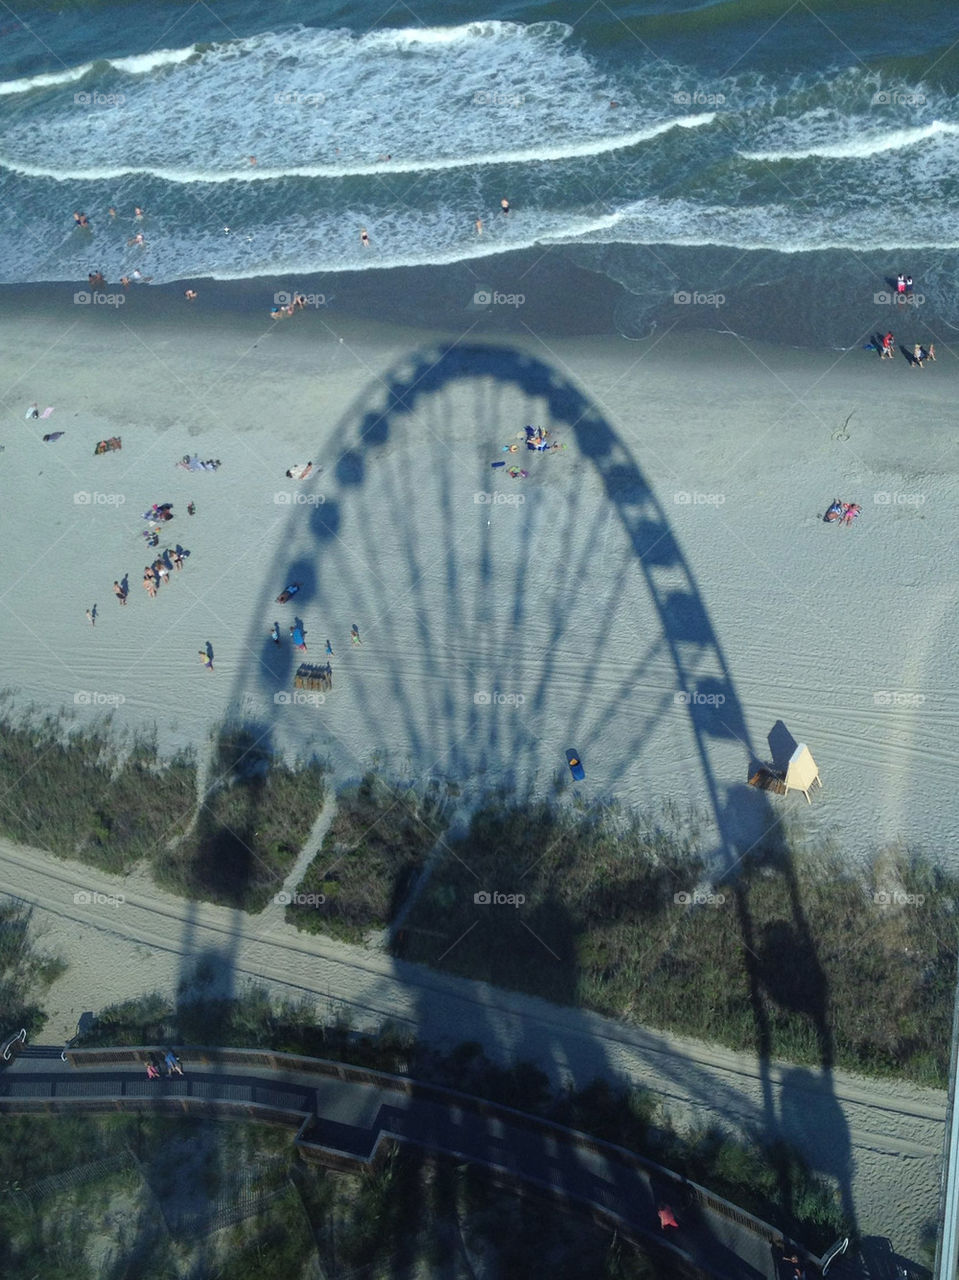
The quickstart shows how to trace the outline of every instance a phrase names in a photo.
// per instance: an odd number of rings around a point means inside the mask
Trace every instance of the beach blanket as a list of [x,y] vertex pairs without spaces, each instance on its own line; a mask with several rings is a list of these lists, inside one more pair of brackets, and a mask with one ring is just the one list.
[[195,453],[192,458],[186,454],[176,465],[179,467],[192,471],[216,471],[220,464],[219,460],[212,460],[201,461]]
[[51,416],[54,411],[54,407],[51,406],[46,408],[40,416],[41,419],[47,419]]

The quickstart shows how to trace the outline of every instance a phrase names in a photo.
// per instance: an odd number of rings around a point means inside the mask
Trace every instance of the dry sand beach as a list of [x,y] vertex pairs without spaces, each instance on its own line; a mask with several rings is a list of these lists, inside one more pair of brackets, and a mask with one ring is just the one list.
[[[719,859],[759,838],[767,810],[746,785],[752,763],[772,760],[769,736],[778,720],[814,753],[825,785],[811,806],[793,794],[775,808],[856,858],[899,843],[955,867],[959,813],[953,740],[957,724],[955,527],[948,494],[957,467],[954,358],[947,349],[921,372],[857,349],[835,354],[768,347],[725,333],[666,333],[640,344],[607,337],[543,337],[515,325],[505,334],[467,312],[458,331],[435,332],[358,322],[330,306],[271,323],[266,286],[246,307],[222,285],[191,306],[176,292],[140,288],[119,309],[74,306],[62,291],[17,299],[3,323],[3,681],[18,708],[67,709],[83,724],[112,709],[117,727],[157,726],[162,748],[201,742],[227,714],[255,720],[281,749],[328,757],[340,782],[377,760],[406,778],[449,777],[467,788],[551,789],[572,746],[586,762],[588,795],[725,816],[714,841]],[[181,544],[190,556],[153,600],[142,590],[144,510],[173,502],[161,546]],[[330,639],[335,690],[322,707],[282,703],[298,659],[324,663]],[[528,424],[548,426],[564,448],[546,455],[502,452]],[[853,528],[825,526],[822,514],[835,497],[863,505]],[[217,473],[187,473],[174,463],[189,453],[222,460]],[[31,401],[56,407],[48,422],[23,420]],[[292,650],[288,627],[303,620],[308,652]],[[96,441],[118,434],[123,451],[94,457]],[[111,584],[129,574],[129,605],[117,607]],[[284,472],[311,459],[314,474],[296,484]],[[516,480],[490,463],[504,459],[530,471]],[[207,640],[216,658],[211,676],[196,657]],[[289,581],[304,585],[287,605],[273,602]]]
[[[466,312],[458,331],[359,321],[333,304],[271,322],[269,287],[204,286],[191,306],[178,290],[135,289],[120,308],[74,305],[65,288],[9,293],[0,338],[3,409],[0,677],[14,708],[67,711],[82,725],[110,711],[117,729],[156,728],[162,749],[204,742],[226,716],[246,718],[281,750],[329,759],[337,785],[373,765],[410,782],[439,776],[463,787],[463,807],[485,792],[554,792],[573,746],[587,765],[586,796],[701,818],[718,871],[731,864],[784,814],[800,841],[831,841],[852,862],[889,845],[906,846],[955,869],[959,810],[953,742],[958,712],[954,482],[956,364],[946,348],[922,373],[864,351],[798,351],[744,340],[729,332],[664,332],[644,342],[547,332]],[[79,1013],[149,989],[174,992],[200,926],[161,894],[149,923],[149,885],[126,883],[137,913],[97,918],[94,935],[50,885],[117,886],[82,869],[21,871],[24,853],[7,851],[1,886],[36,903],[41,933],[72,965],[50,999],[52,1035],[69,1036]],[[919,1221],[934,1217],[942,1095],[891,1086],[868,1117],[848,1080],[804,1139],[794,1092],[777,1104],[780,1123],[826,1173],[850,1169],[860,1225],[915,1251]],[[273,990],[313,993],[374,1026],[388,1011],[439,1037],[442,1014],[429,1021],[393,980],[451,990],[456,984],[326,940],[296,938],[297,960],[274,965],[262,943],[293,945],[293,931],[269,914],[247,924],[203,907],[234,958],[237,979],[263,975]],[[581,1080],[596,1068],[590,1016],[482,991],[483,1029],[451,994],[446,1034],[568,1067]],[[713,1051],[696,1047],[701,1079],[620,1044],[604,1069],[650,1084],[682,1116],[756,1123],[763,1076],[729,1092],[743,1065],[705,1067]],[[778,721],[814,752],[825,783],[809,807],[797,794],[769,803],[745,784]],[[175,514],[160,543],[187,549],[186,566],[150,600],[142,588],[144,510],[169,501]],[[288,700],[297,661],[325,662],[329,637],[335,686],[321,706]],[[517,438],[528,424],[547,426],[561,449],[535,456]],[[863,505],[850,529],[822,523],[835,497]],[[189,453],[222,461],[216,473],[187,473],[174,463]],[[845,1138],[825,1156],[820,1145],[841,1114]],[[303,622],[308,653],[292,650],[288,628]],[[123,450],[95,457],[96,441],[116,434]],[[127,574],[131,597],[121,609],[110,586]],[[23,417],[33,400],[55,412],[43,423]],[[296,484],[284,472],[310,460],[314,473]],[[530,472],[515,479],[491,464],[505,459]],[[209,640],[216,659],[211,675],[196,654]],[[287,605],[274,600],[289,581],[303,586]]]

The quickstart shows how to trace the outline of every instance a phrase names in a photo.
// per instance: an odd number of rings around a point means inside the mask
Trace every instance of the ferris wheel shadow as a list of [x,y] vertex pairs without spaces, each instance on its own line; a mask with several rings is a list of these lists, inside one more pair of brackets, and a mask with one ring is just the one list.
[[[744,784],[757,757],[729,667],[700,590],[664,510],[632,452],[588,395],[560,371],[518,349],[480,345],[418,349],[364,389],[332,432],[339,454],[324,476],[322,499],[294,513],[267,582],[303,582],[297,601],[306,617],[338,618],[339,637],[355,617],[369,646],[351,684],[353,733],[335,737],[339,768],[367,769],[355,740],[392,740],[409,777],[468,778],[504,797],[529,797],[542,755],[575,746],[588,762],[589,745],[615,734],[618,750],[603,781],[611,794],[641,756],[647,739],[682,710],[712,818],[710,865],[716,877],[729,879],[755,1027],[755,1051],[763,1064],[757,1129],[771,1138],[784,1135],[783,1117],[801,1105],[802,1073],[795,1073],[796,1100],[788,1100],[768,1069],[775,1048],[769,1009],[781,996],[811,1023],[828,1093],[835,1054],[827,1013],[829,993],[793,864],[768,797]],[[492,529],[498,510],[478,522],[471,489],[488,470],[490,445],[516,431],[518,407],[572,441],[565,456],[584,476],[561,495],[516,480],[504,535]],[[772,947],[764,944],[753,915],[748,879],[736,879],[745,863],[763,861],[784,883],[787,912]],[[265,645],[254,679],[260,692],[272,696],[291,676],[295,660]],[[639,577],[658,618],[658,635],[640,634],[622,614]],[[778,992],[773,969],[784,946],[796,967],[817,976],[800,994]],[[679,1061],[663,1070],[694,1095],[710,1098],[716,1080]],[[619,524],[624,554],[597,573],[595,552],[608,536],[610,522]],[[839,1184],[852,1227],[851,1155],[826,1170]],[[820,1134],[808,1133],[806,1151],[835,1144],[838,1104]],[[558,1000],[576,1002],[571,920],[568,971],[556,987]],[[569,1044],[537,1046],[539,1060],[570,1061]],[[507,714],[491,714],[490,699],[512,697]],[[638,689],[658,681],[659,689],[631,705]],[[272,611],[271,588],[264,584],[260,604]],[[461,426],[465,394],[468,401],[473,426]],[[672,670],[672,688],[663,689],[662,669]],[[600,1074],[599,1045],[588,1058]],[[389,652],[398,634],[404,637],[401,653]],[[730,775],[731,752],[739,762],[739,777]]]

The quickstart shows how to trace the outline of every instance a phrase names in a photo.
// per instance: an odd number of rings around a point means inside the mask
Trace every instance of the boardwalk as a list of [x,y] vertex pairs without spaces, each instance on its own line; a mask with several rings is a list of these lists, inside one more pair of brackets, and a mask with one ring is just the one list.
[[[653,1251],[667,1251],[688,1273],[726,1280],[777,1280],[781,1245],[779,1232],[717,1197],[623,1150],[539,1119],[454,1092],[340,1064],[260,1051],[230,1050],[181,1050],[186,1076],[149,1081],[143,1068],[150,1049],[71,1050],[65,1063],[58,1049],[26,1048],[0,1074],[0,1112],[139,1109],[237,1116],[290,1126],[304,1155],[341,1170],[358,1170],[375,1165],[393,1141],[414,1144],[432,1156],[477,1164],[500,1184],[545,1195],[576,1208]],[[681,1225],[668,1242],[661,1235],[655,1209],[662,1200],[671,1204]]]

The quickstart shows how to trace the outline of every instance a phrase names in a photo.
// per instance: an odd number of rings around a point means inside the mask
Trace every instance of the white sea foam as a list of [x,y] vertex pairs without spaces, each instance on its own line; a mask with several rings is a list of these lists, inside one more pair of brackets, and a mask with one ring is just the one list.
[[788,150],[740,151],[740,155],[747,160],[768,162],[795,161],[811,158],[865,158],[887,152],[902,150],[938,136],[959,134],[959,125],[940,121],[934,121],[927,125],[897,129],[881,134],[850,137],[837,143],[813,143],[801,148]]
[[539,147],[534,150],[508,150],[476,155],[457,155],[416,158],[396,158],[386,162],[327,165],[297,165],[276,169],[261,165],[219,171],[141,166],[81,168],[50,168],[0,154],[0,167],[28,176],[63,181],[89,181],[116,180],[129,175],[150,176],[173,184],[263,182],[294,178],[339,178],[448,170],[466,167],[557,161],[595,156],[633,147],[675,129],[692,129],[709,125],[715,118],[715,112],[674,118],[623,134]]
[[[162,67],[182,63],[196,56],[195,45],[184,49],[158,50],[148,53],[105,61],[105,66],[132,75],[145,75]],[[35,76],[0,83],[0,97],[25,93],[38,89],[45,89],[70,84],[82,79],[93,71],[100,64],[89,62],[60,72],[42,73]]]

